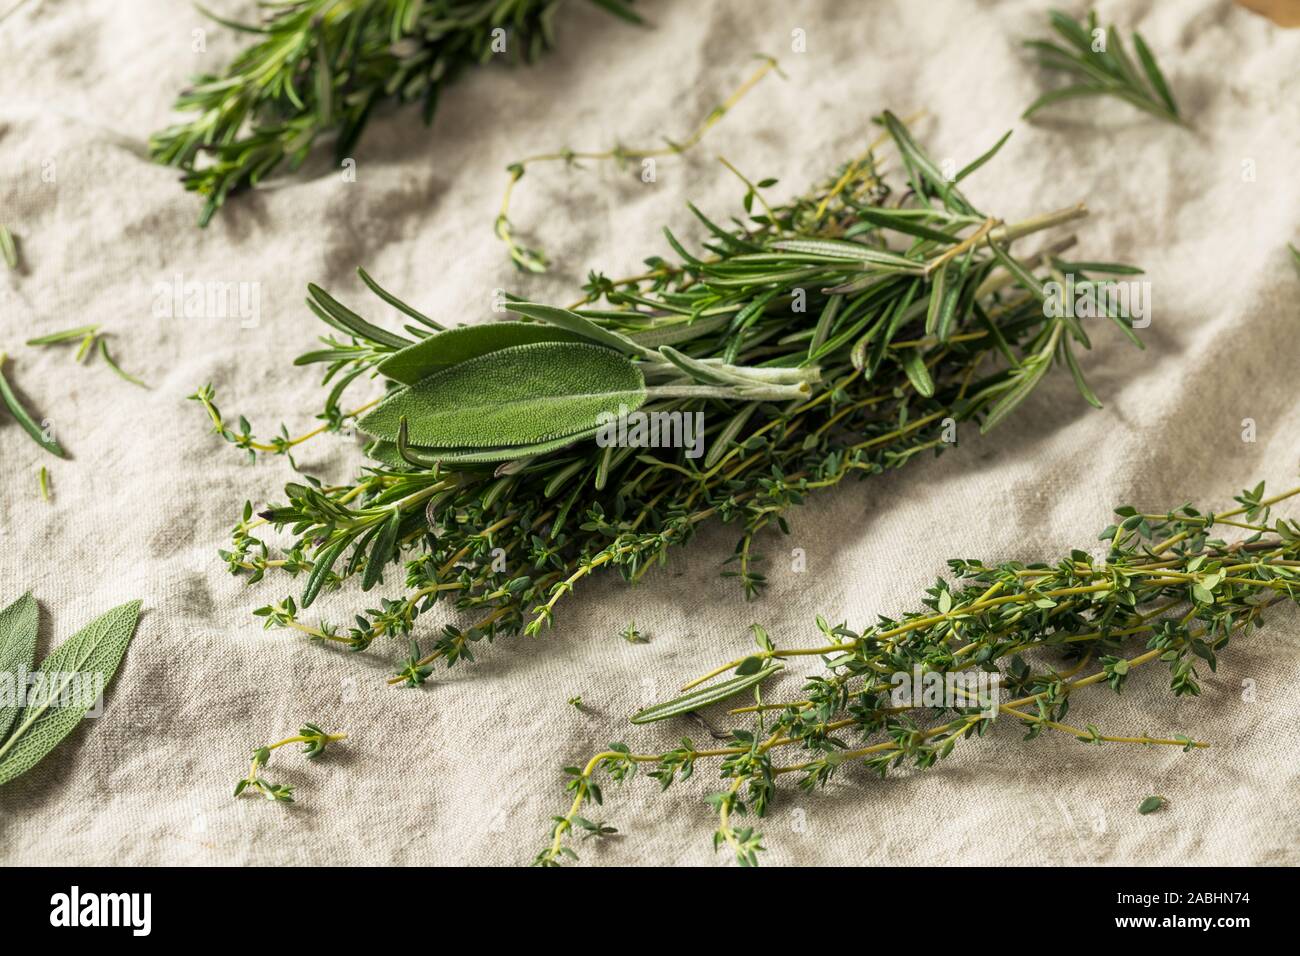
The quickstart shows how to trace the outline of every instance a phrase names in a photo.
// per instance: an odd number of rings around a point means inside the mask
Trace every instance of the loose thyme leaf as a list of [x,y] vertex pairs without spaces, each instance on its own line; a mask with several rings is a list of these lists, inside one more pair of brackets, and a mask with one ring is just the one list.
[[1163,808],[1168,803],[1163,796],[1154,795],[1146,798],[1141,802],[1138,808],[1138,812],[1143,815],[1147,815]]
[[20,712],[10,735],[0,746],[0,784],[7,783],[35,765],[75,728],[114,675],[136,628],[141,602],[133,601],[115,608],[93,621],[66,641],[46,658],[37,671],[44,679],[41,693]]
[[26,684],[20,677],[33,668],[38,626],[38,607],[30,591],[12,604],[0,611],[0,675],[7,675],[12,684],[10,696],[0,698],[0,742],[5,739],[21,708],[21,704],[16,695],[20,688],[25,690]]

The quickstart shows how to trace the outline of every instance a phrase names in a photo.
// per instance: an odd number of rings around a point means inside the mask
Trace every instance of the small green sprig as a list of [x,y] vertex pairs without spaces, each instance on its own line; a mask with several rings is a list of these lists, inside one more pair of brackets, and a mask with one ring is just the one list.
[[649,638],[638,629],[634,621],[630,621],[620,633],[620,637],[626,642],[630,644],[644,644],[649,643]]
[[1134,31],[1133,44],[1142,69],[1139,73],[1114,26],[1100,28],[1095,12],[1089,12],[1086,21],[1077,21],[1061,11],[1049,12],[1052,27],[1064,41],[1064,45],[1041,39],[1025,41],[1025,45],[1038,53],[1042,66],[1069,75],[1071,84],[1045,93],[1033,102],[1023,115],[1026,119],[1044,108],[1058,102],[1082,97],[1113,96],[1157,117],[1185,126],[1167,82],[1142,36]]
[[294,803],[293,786],[273,783],[261,777],[260,772],[270,761],[272,751],[289,744],[304,743],[302,752],[309,759],[314,759],[323,754],[330,743],[347,739],[347,734],[328,734],[315,723],[305,723],[295,735],[272,744],[254,748],[248,775],[237,783],[233,796],[238,797],[246,790],[259,793],[266,798],[275,802]]
[[[731,671],[743,674],[775,661],[813,656],[823,659],[825,670],[807,678],[798,697],[735,708],[728,713],[753,722],[733,728],[723,746],[705,749],[685,738],[671,751],[636,753],[620,741],[594,756],[581,768],[565,768],[571,810],[553,821],[547,844],[534,862],[550,866],[577,855],[564,842],[584,806],[605,802],[597,773],[622,784],[644,766],[664,790],[691,777],[699,761],[717,761],[725,789],[707,798],[719,817],[713,845],[728,847],[741,865],[754,865],[762,848],[760,834],[735,822],[740,815],[764,816],[778,795],[777,780],[791,775],[804,792],[824,787],[845,764],[860,763],[881,776],[904,765],[924,770],[947,758],[960,742],[989,733],[997,715],[1022,724],[1026,741],[1052,730],[1089,745],[1173,746],[1186,752],[1210,746],[1181,734],[1107,734],[1092,723],[1076,726],[1065,719],[1088,687],[1105,686],[1120,694],[1134,670],[1151,664],[1167,668],[1173,697],[1199,695],[1202,667],[1215,672],[1219,656],[1236,636],[1262,626],[1265,609],[1281,601],[1300,602],[1300,521],[1271,516],[1273,505],[1300,494],[1300,487],[1267,498],[1263,482],[1235,497],[1238,507],[1216,513],[1185,504],[1160,514],[1122,505],[1102,535],[1104,558],[1077,548],[1055,564],[1011,562],[994,565],[964,558],[948,562],[957,581],[938,580],[921,599],[921,608],[898,618],[883,617],[860,632],[816,620],[824,642],[816,646],[781,647],[759,639],[757,651],[715,668],[684,686],[688,691]],[[894,698],[897,677],[918,674],[948,677],[998,675],[997,689],[986,697],[956,696],[943,702]],[[1231,543],[1217,536],[1219,528],[1243,533]],[[1141,805],[1146,813],[1164,804],[1154,796]],[[777,763],[776,754],[794,752],[789,762]]]

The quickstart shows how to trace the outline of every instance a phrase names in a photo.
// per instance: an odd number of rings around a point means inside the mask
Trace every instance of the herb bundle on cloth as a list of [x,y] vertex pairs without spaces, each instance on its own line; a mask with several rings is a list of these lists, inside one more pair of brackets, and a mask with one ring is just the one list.
[[[508,308],[529,320],[448,329],[361,275],[377,296],[409,317],[405,337],[377,326],[313,285],[308,305],[336,331],[297,364],[326,364],[328,393],[320,432],[355,417],[376,462],[353,484],[329,487],[311,479],[286,486],[288,502],[257,513],[248,503],[224,558],[234,573],[304,575],[302,594],[259,609],[266,622],[363,651],[379,636],[409,639],[409,655],[394,683],[423,684],[435,663],[472,659],[475,642],[521,631],[534,635],[550,624],[557,605],[592,573],[608,566],[634,582],[712,519],[742,526],[730,571],[751,598],[765,584],[753,550],[756,534],[771,526],[787,530],[784,513],[818,490],[897,467],[954,442],[959,424],[978,420],[985,431],[1011,414],[1056,364],[1067,366],[1084,398],[1098,406],[1074,352],[1092,343],[1080,320],[1049,303],[1046,283],[1091,285],[1090,275],[1133,274],[1132,266],[1060,258],[1073,239],[1057,235],[1032,257],[1011,249],[1017,241],[1084,216],[1082,203],[1008,224],[977,209],[958,186],[1006,143],[1006,136],[949,178],[893,114],[878,118],[894,150],[888,162],[871,150],[843,165],[813,193],[774,207],[763,197],[772,180],[744,181],[747,220],[725,229],[691,206],[710,239],[697,255],[666,231],[678,261],[650,257],[642,275],[614,281],[595,272],[572,309],[514,301]],[[709,453],[700,460],[695,447],[652,450],[591,441],[615,413],[641,410],[706,416]],[[398,577],[407,592],[360,614],[349,629],[302,620],[302,612],[326,589],[356,575],[365,590]],[[230,427],[207,387],[195,395],[224,439],[248,451],[290,452],[302,439],[255,440],[246,421]],[[443,598],[474,617],[431,641],[416,630],[417,619]],[[339,402],[351,382],[375,373],[389,379],[387,396],[346,414]],[[292,530],[297,542],[277,556],[263,537],[266,526]],[[1128,318],[1108,310],[1107,317],[1139,346]],[[895,163],[893,187],[881,168]]]
[[[206,233],[193,225],[201,200],[125,144],[156,128],[189,75],[216,71],[251,38],[210,28],[207,54],[191,53],[191,30],[210,24],[176,0],[32,2],[0,26],[2,135],[1,220],[18,235],[23,274],[0,267],[0,312],[6,377],[37,420],[50,416],[72,459],[54,460],[0,408],[0,603],[41,579],[42,634],[57,643],[103,610],[142,597],[159,627],[142,628],[108,696],[109,710],[0,792],[0,862],[10,865],[519,865],[541,849],[550,816],[568,810],[559,769],[621,739],[638,751],[709,739],[696,724],[627,726],[627,715],[678,695],[681,682],[750,647],[746,626],[760,621],[780,647],[812,646],[816,613],[862,629],[882,613],[911,611],[951,556],[1048,561],[1093,538],[1118,501],[1156,508],[1219,497],[1268,476],[1271,492],[1293,485],[1300,405],[1295,399],[1296,278],[1285,243],[1300,244],[1297,95],[1300,36],[1222,0],[1099,5],[1102,20],[1147,38],[1194,133],[1106,97],[1016,119],[1055,80],[1017,42],[1049,33],[1042,0],[874,0],[865,19],[834,0],[662,0],[638,5],[654,28],[630,27],[582,0],[560,9],[557,50],[528,67],[470,69],[442,98],[432,133],[418,120],[418,105],[375,112],[359,147],[357,182],[298,173],[231,204]],[[791,515],[792,536],[763,535],[764,599],[746,605],[716,570],[741,532],[712,521],[634,589],[609,572],[586,579],[543,640],[509,639],[417,694],[386,689],[388,639],[361,655],[325,652],[286,630],[263,632],[249,608],[300,590],[303,578],[244,587],[215,557],[242,500],[283,501],[286,458],[248,464],[207,432],[197,409],[176,399],[211,381],[228,411],[299,434],[317,424],[319,370],[288,365],[324,328],[300,303],[311,280],[380,325],[402,327],[353,277],[357,263],[432,316],[473,323],[490,317],[491,291],[501,286],[543,303],[572,304],[589,266],[631,276],[651,251],[670,256],[659,226],[666,225],[694,252],[703,233],[686,200],[725,226],[743,191],[710,157],[719,151],[748,176],[780,176],[767,198],[785,201],[870,140],[869,114],[889,105],[930,115],[910,126],[935,158],[960,166],[1014,126],[1000,155],[959,185],[977,207],[1013,221],[1086,198],[1090,218],[1012,246],[1027,253],[1077,230],[1077,257],[1104,255],[1146,268],[1154,305],[1141,352],[1101,319],[1081,362],[1105,409],[1092,411],[1060,368],[987,437],[966,423],[949,453],[817,496]],[[1280,865],[1300,863],[1300,776],[1291,739],[1300,716],[1300,609],[1278,605],[1250,638],[1234,640],[1196,699],[1172,697],[1163,667],[1137,667],[1120,696],[1095,686],[1070,717],[1114,732],[1179,731],[1214,744],[1194,753],[1084,745],[1051,729],[1026,745],[1012,725],[958,746],[941,767],[876,779],[861,765],[845,766],[825,790],[806,794],[785,782],[762,830],[765,865]],[[525,240],[539,239],[556,264],[548,275],[520,277],[490,232],[510,162],[535,149],[642,144],[684,135],[742,77],[754,50],[779,56],[788,81],[764,81],[692,152],[660,164],[654,185],[604,163],[575,175],[557,165],[530,168],[510,211]],[[726,865],[729,853],[710,849],[717,764],[665,795],[640,775],[584,815],[620,828],[620,838],[574,842],[585,863]],[[254,328],[237,314],[151,320],[152,285],[180,273],[188,280],[261,284],[262,319]],[[303,794],[297,810],[231,791],[254,745],[279,741],[306,719],[354,740],[314,763],[282,747],[266,774]],[[109,350],[153,392],[72,365],[72,351],[22,348],[30,336],[95,321],[114,331]],[[354,440],[332,434],[295,449],[296,461],[327,484],[350,483],[364,457]],[[402,585],[390,564],[383,590],[326,592],[309,611],[338,619]],[[207,8],[244,20],[252,0],[204,0]],[[50,506],[38,500],[34,473],[48,463],[56,489]],[[1135,807],[1156,793],[1169,805],[1145,817]],[[797,665],[763,693],[783,699]],[[57,160],[57,184],[40,180],[45,158]],[[789,50],[794,28],[806,35],[806,53]],[[630,620],[648,644],[620,638]],[[357,405],[382,390],[357,383]]]

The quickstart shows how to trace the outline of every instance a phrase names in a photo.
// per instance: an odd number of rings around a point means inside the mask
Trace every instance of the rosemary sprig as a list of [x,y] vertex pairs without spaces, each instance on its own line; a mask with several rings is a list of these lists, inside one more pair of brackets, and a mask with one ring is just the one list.
[[[750,715],[751,726],[733,729],[725,746],[701,749],[688,738],[671,750],[638,754],[620,742],[593,756],[582,768],[567,768],[570,810],[555,820],[537,864],[552,865],[577,855],[564,843],[584,805],[604,802],[597,773],[621,784],[644,766],[663,789],[689,778],[700,761],[718,760],[724,789],[708,798],[719,815],[714,847],[728,846],[742,866],[756,864],[762,838],[751,828],[738,827],[734,820],[749,811],[762,818],[778,796],[777,780],[792,774],[803,791],[824,787],[842,766],[859,761],[881,776],[905,764],[923,770],[948,757],[961,740],[985,736],[999,714],[1023,724],[1027,741],[1050,729],[1092,745],[1113,743],[1179,747],[1185,752],[1210,745],[1183,735],[1105,734],[1093,724],[1077,727],[1064,721],[1082,689],[1105,684],[1119,694],[1133,670],[1153,663],[1168,667],[1173,696],[1199,695],[1201,665],[1213,670],[1235,633],[1263,625],[1263,610],[1281,600],[1300,602],[1300,521],[1270,517],[1273,504],[1300,494],[1300,487],[1268,498],[1262,483],[1236,497],[1239,507],[1219,513],[1183,505],[1160,515],[1124,505],[1100,536],[1109,546],[1103,561],[1077,549],[1055,564],[953,560],[948,563],[958,581],[937,580],[920,601],[922,607],[899,618],[886,617],[858,632],[817,619],[823,639],[818,646],[781,647],[761,639],[756,652],[716,668],[686,685],[688,690],[733,669],[738,673],[798,657],[820,657],[826,670],[807,679],[798,698],[733,709],[731,715]],[[908,697],[901,704],[892,693],[910,675],[933,675],[944,680],[995,673],[1013,698],[956,694],[940,702]],[[1218,528],[1242,529],[1246,535],[1230,543],[1214,534]],[[778,764],[777,753],[796,755]]]
[[545,163],[561,162],[568,166],[576,167],[584,161],[613,161],[621,171],[631,162],[682,154],[699,144],[710,129],[724,118],[737,103],[771,71],[783,76],[776,60],[768,56],[758,56],[763,64],[724,101],[713,109],[692,133],[681,141],[665,140],[665,146],[632,148],[619,145],[605,151],[576,151],[569,148],[531,155],[512,163],[507,167],[508,179],[499,212],[494,223],[494,232],[506,246],[511,259],[520,270],[543,274],[549,267],[549,260],[541,249],[521,244],[516,238],[514,226],[509,216],[510,205],[516,186],[530,166]]
[[[1127,266],[1070,263],[1057,258],[1072,239],[1059,239],[1031,257],[1011,251],[1023,237],[1070,222],[1085,212],[1077,205],[1008,225],[978,210],[938,168],[891,113],[879,120],[899,153],[905,189],[895,197],[872,150],[844,165],[814,192],[781,205],[764,200],[728,229],[695,211],[710,239],[697,255],[668,234],[677,262],[652,256],[644,274],[616,281],[592,272],[583,298],[566,310],[513,301],[510,307],[535,320],[447,330],[363,277],[381,298],[415,320],[406,338],[378,328],[315,286],[308,305],[337,332],[297,364],[324,364],[329,391],[319,433],[343,427],[341,395],[360,376],[390,375],[388,396],[358,423],[361,430],[398,428],[397,440],[373,443],[374,464],[353,483],[330,487],[309,476],[285,486],[286,501],[257,513],[248,502],[223,558],[232,572],[258,582],[275,571],[305,578],[300,602],[287,598],[258,609],[267,627],[284,627],[359,651],[387,635],[410,647],[417,619],[444,599],[471,618],[463,625],[447,624],[425,653],[413,653],[390,683],[418,687],[434,663],[473,660],[475,644],[502,634],[538,634],[550,623],[557,605],[591,574],[609,567],[634,582],[712,519],[743,529],[728,572],[754,598],[764,586],[754,539],[767,528],[787,529],[784,513],[816,491],[898,467],[954,443],[959,422],[995,425],[1019,405],[1058,361],[1078,369],[1071,351],[1090,342],[1077,319],[1050,316],[1042,304],[1044,276],[1131,271]],[[543,450],[477,447],[484,439],[424,432],[431,447],[417,447],[415,427],[427,413],[434,424],[474,425],[481,399],[466,370],[528,346],[504,346],[518,337],[581,338],[584,349],[605,342],[610,369],[632,363],[647,376],[643,409],[705,413],[708,452],[697,460],[680,448],[600,447],[585,432],[566,433]],[[379,585],[394,561],[403,568],[404,594],[378,600],[345,627],[301,620],[301,609],[354,575],[367,590]],[[225,439],[251,452],[288,453],[296,439],[256,443],[246,420],[231,429],[207,388],[196,395]],[[713,374],[727,381],[782,383],[779,402],[741,396],[735,384],[700,385]],[[466,380],[460,392],[420,405],[444,374]],[[277,550],[261,536],[270,528],[291,530],[294,542]],[[442,369],[421,381],[415,356]],[[525,423],[555,424],[539,412]],[[508,394],[498,375],[491,394]],[[1131,337],[1129,320],[1110,316]],[[747,196],[767,188],[747,181]],[[967,166],[975,170],[996,147]]]
[[[321,138],[333,135],[336,162],[351,156],[373,111],[388,100],[403,104],[421,102],[425,124],[432,120],[442,89],[466,69],[498,58],[514,63],[534,61],[553,44],[553,21],[561,0],[282,0],[264,5],[261,23],[243,24],[206,14],[221,25],[259,37],[219,75],[201,75],[176,100],[175,110],[194,115],[151,136],[150,149],[155,161],[183,169],[182,184],[206,199],[198,223],[204,227],[231,192],[256,185],[282,165],[297,169]],[[592,0],[604,9],[636,23],[640,20],[623,0]]]
[[347,739],[347,734],[327,734],[316,724],[308,722],[299,729],[297,734],[268,745],[255,748],[252,755],[249,772],[235,787],[234,796],[238,797],[246,790],[257,792],[274,802],[294,803],[293,786],[273,783],[261,777],[259,772],[270,762],[271,752],[281,747],[296,743],[304,743],[303,752],[308,759],[314,759],[323,754],[330,743]]
[[1146,112],[1179,125],[1185,125],[1167,82],[1142,36],[1135,31],[1132,37],[1141,72],[1135,66],[1114,26],[1100,27],[1095,12],[1089,12],[1086,21],[1077,21],[1061,11],[1049,12],[1052,27],[1064,41],[1064,45],[1042,39],[1025,41],[1025,45],[1037,52],[1042,66],[1065,74],[1072,80],[1069,85],[1047,92],[1034,101],[1022,116],[1027,118],[1045,107],[1065,100],[1104,95],[1117,97]]

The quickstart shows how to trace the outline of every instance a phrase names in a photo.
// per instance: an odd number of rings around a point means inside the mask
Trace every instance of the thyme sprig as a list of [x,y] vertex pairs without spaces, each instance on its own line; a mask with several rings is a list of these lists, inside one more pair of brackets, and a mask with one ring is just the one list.
[[[550,328],[547,317],[637,351],[636,362],[669,341],[675,361],[699,375],[722,369],[799,378],[807,392],[785,401],[656,396],[643,408],[705,413],[708,454],[693,460],[680,448],[602,447],[578,434],[545,451],[477,464],[442,461],[436,447],[423,456],[381,440],[370,447],[375,463],[351,483],[330,487],[310,475],[285,486],[286,501],[257,512],[248,502],[222,557],[232,572],[258,582],[274,572],[304,579],[300,602],[287,598],[257,609],[268,627],[284,627],[359,651],[384,636],[409,647],[418,618],[445,600],[468,619],[445,627],[389,683],[417,687],[433,664],[473,660],[476,645],[502,634],[540,634],[561,602],[592,573],[611,568],[633,583],[709,521],[737,524],[742,530],[728,572],[752,598],[765,586],[755,539],[769,527],[789,531],[784,514],[816,491],[895,468],[954,444],[960,422],[992,427],[1012,412],[1059,362],[1067,365],[1091,401],[1072,351],[1091,342],[1079,320],[1044,307],[1044,283],[1053,276],[1132,272],[1131,267],[1062,260],[1073,238],[1059,238],[1031,256],[1012,251],[1023,237],[1062,226],[1086,213],[1080,204],[1008,224],[977,209],[959,188],[960,180],[989,160],[1005,138],[951,179],[944,176],[897,118],[887,112],[879,120],[901,159],[902,191],[882,178],[874,149],[844,164],[813,192],[782,203],[754,200],[767,187],[746,179],[747,217],[725,228],[694,209],[709,239],[697,254],[667,233],[677,260],[651,257],[643,274],[617,280],[592,272],[582,298],[566,310],[512,301],[511,307],[539,321],[449,331],[364,278],[380,298],[413,319],[405,338],[374,325],[315,286],[308,305],[337,332],[297,364],[324,364],[329,389],[322,431],[337,426],[346,386],[402,364],[396,359],[462,330],[472,339]],[[322,593],[357,575],[367,591],[386,579],[392,562],[401,566],[405,593],[375,601],[348,626],[302,620],[302,612]],[[217,412],[210,388],[198,397],[228,441],[256,452],[247,422],[234,431]],[[384,404],[422,388],[393,381]],[[293,542],[273,547],[265,533],[288,530]],[[1113,313],[1108,318],[1136,342],[1129,320]],[[292,444],[285,429],[273,453]]]
[[1062,101],[1084,97],[1113,96],[1162,119],[1185,126],[1169,86],[1148,46],[1140,34],[1134,30],[1132,37],[1141,72],[1135,66],[1115,26],[1099,27],[1096,12],[1089,12],[1086,21],[1077,21],[1063,12],[1054,10],[1049,13],[1052,27],[1064,41],[1064,46],[1049,40],[1027,40],[1024,44],[1037,53],[1043,67],[1069,75],[1071,83],[1043,94],[1024,111],[1023,118],[1028,118],[1043,108]]
[[509,214],[511,202],[517,185],[530,167],[538,164],[560,162],[576,168],[583,162],[613,162],[621,170],[633,162],[682,154],[699,144],[710,129],[723,119],[765,76],[772,72],[784,77],[776,59],[760,55],[761,65],[724,101],[712,109],[702,122],[685,138],[680,141],[666,139],[663,147],[627,147],[620,144],[608,150],[579,151],[567,148],[527,156],[507,166],[508,179],[498,214],[494,223],[494,233],[506,244],[509,256],[520,270],[536,273],[546,272],[550,264],[548,258],[541,249],[524,245],[517,240],[515,229]]
[[248,774],[235,785],[234,796],[238,797],[246,790],[259,793],[266,798],[275,802],[294,803],[293,786],[273,783],[260,776],[260,772],[270,761],[272,751],[284,746],[296,743],[304,743],[302,753],[309,759],[315,759],[324,753],[329,744],[346,739],[347,733],[329,734],[322,730],[318,724],[308,722],[301,727],[297,734],[268,745],[261,746],[254,749]]
[[[749,672],[765,664],[807,656],[820,658],[825,670],[806,679],[798,698],[732,709],[732,716],[748,715],[751,725],[732,729],[725,746],[702,749],[686,737],[671,751],[636,753],[620,741],[594,756],[581,768],[566,768],[570,810],[555,820],[536,863],[549,866],[577,856],[565,841],[585,805],[604,803],[598,773],[621,784],[642,768],[665,789],[690,777],[700,761],[717,760],[724,789],[708,798],[719,816],[714,847],[727,846],[741,865],[754,865],[762,848],[759,834],[734,822],[747,812],[762,818],[777,798],[777,780],[790,774],[804,792],[823,787],[847,764],[862,764],[882,777],[903,765],[925,770],[949,756],[960,741],[988,734],[998,714],[1022,723],[1028,741],[1051,729],[1091,745],[1177,746],[1185,752],[1210,745],[1180,734],[1105,734],[1093,723],[1078,726],[1065,722],[1079,691],[1104,684],[1119,694],[1134,670],[1152,664],[1168,667],[1170,690],[1175,697],[1199,695],[1202,666],[1212,671],[1235,634],[1262,625],[1264,609],[1284,599],[1300,603],[1300,521],[1271,517],[1272,505],[1300,494],[1300,487],[1266,498],[1263,482],[1235,497],[1239,507],[1216,514],[1185,504],[1164,513],[1146,513],[1124,505],[1099,537],[1107,543],[1104,559],[1078,548],[1055,564],[1010,562],[994,565],[964,559],[948,561],[955,580],[939,579],[920,600],[921,609],[855,631],[817,619],[820,645],[779,647],[759,631],[756,652],[731,661],[686,684],[688,690],[728,671]],[[893,696],[900,675],[967,675],[994,672],[1013,698],[956,696],[938,703]],[[1230,543],[1216,535],[1220,527],[1247,532]]]
[[[175,110],[194,115],[152,135],[149,149],[156,162],[181,168],[184,187],[206,199],[198,223],[204,227],[232,192],[254,186],[283,165],[296,170],[320,140],[333,135],[336,162],[350,158],[374,110],[386,102],[421,103],[424,122],[430,123],[444,87],[466,69],[498,58],[511,63],[531,63],[554,44],[553,21],[561,0],[280,0],[264,4],[261,23],[243,24],[207,13],[218,24],[259,38],[236,57],[222,74],[202,74],[176,99]],[[597,5],[635,23],[639,18],[622,0],[593,0]]]

